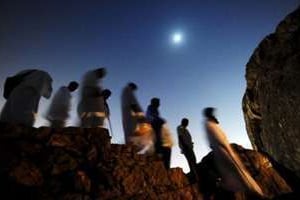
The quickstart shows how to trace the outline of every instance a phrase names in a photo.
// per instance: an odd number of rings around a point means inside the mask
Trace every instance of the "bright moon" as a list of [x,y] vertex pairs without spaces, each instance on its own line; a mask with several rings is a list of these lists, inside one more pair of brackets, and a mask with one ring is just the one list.
[[172,39],[173,43],[177,44],[181,43],[182,39],[182,34],[178,33],[174,33],[172,37]]

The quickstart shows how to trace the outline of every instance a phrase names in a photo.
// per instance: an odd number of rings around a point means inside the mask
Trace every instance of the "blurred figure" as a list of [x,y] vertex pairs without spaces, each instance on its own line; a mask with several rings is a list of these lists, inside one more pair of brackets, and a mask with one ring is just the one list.
[[165,120],[164,119],[160,117],[159,111],[158,109],[160,105],[160,99],[158,98],[153,98],[152,97],[151,102],[147,109],[146,116],[147,120],[151,123],[153,130],[154,128],[155,136],[155,149],[156,153],[160,154],[162,150],[162,142],[161,133],[162,127],[165,122]]
[[127,145],[130,141],[130,136],[132,136],[137,124],[137,118],[140,117],[144,116],[143,110],[142,109],[135,95],[135,92],[138,88],[136,84],[131,82],[129,83],[128,83],[126,87],[123,89],[121,97],[122,120],[125,142]]
[[260,197],[264,196],[262,191],[260,187],[256,182],[251,176],[244,166],[239,157],[234,151],[228,141],[225,134],[219,125],[219,123],[214,114],[214,108],[209,107],[204,109],[203,113],[205,118],[205,126],[209,142],[214,154],[214,160],[216,167],[221,175],[220,186],[227,190],[235,192],[240,191],[246,191]]
[[161,131],[161,146],[160,153],[163,159],[164,165],[166,169],[168,169],[170,168],[171,160],[171,155],[173,143],[172,135],[170,130],[166,123],[165,122],[162,126]]
[[18,73],[14,76],[7,78],[4,88],[4,95],[7,100],[4,106],[0,117],[0,121],[5,122],[17,124],[22,124],[28,126],[33,126],[37,115],[39,101],[42,96],[48,99],[50,98],[52,91],[52,79],[50,75],[46,72],[41,70],[25,70]]
[[104,100],[102,94],[103,89],[101,85],[102,78],[103,79],[106,75],[106,69],[104,68],[97,68],[99,69],[89,71],[84,75],[82,83],[81,98],[81,99],[78,106],[78,113],[81,120],[81,127],[87,128],[98,127],[103,127],[105,118],[107,117],[105,111],[105,105]]
[[151,99],[150,105],[148,106],[146,116],[148,120],[151,124],[155,134],[155,152],[162,157],[166,169],[170,169],[171,150],[173,143],[170,130],[167,125],[165,120],[161,117],[158,109],[160,105],[160,99],[155,97]]
[[109,126],[111,134],[112,136],[112,130],[110,118],[110,109],[108,104],[107,101],[111,95],[112,94],[110,90],[108,89],[106,89],[102,91],[101,96],[103,97],[104,103],[104,109],[105,115],[108,121]]
[[186,158],[187,159],[191,174],[191,175],[194,179],[196,182],[198,179],[198,177],[196,167],[196,157],[193,150],[193,144],[191,136],[187,128],[189,123],[189,121],[186,117],[181,120],[181,124],[177,127],[178,141],[181,152]]
[[151,125],[147,120],[145,116],[139,116],[137,120],[137,124],[132,136],[130,136],[129,140],[133,145],[137,146],[138,150],[138,154],[153,154],[154,152],[154,132]]
[[54,128],[60,128],[65,127],[66,121],[68,119],[71,106],[71,101],[72,95],[71,97],[71,92],[73,92],[77,89],[79,84],[77,82],[73,81],[71,82],[70,82],[68,86],[63,86],[59,88],[54,97],[50,106],[46,117],[49,121],[50,122],[50,126]]

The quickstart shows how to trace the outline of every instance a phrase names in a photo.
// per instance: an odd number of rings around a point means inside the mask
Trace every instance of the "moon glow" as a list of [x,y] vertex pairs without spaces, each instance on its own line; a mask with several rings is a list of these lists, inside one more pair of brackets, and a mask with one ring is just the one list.
[[174,44],[178,44],[182,42],[182,34],[180,33],[174,33],[172,36],[172,41]]

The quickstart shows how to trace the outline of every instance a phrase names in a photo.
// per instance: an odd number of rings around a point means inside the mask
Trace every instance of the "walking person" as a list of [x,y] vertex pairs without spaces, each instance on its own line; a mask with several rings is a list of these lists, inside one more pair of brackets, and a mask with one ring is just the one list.
[[98,127],[103,127],[105,118],[106,120],[105,105],[104,100],[102,94],[103,88],[101,84],[103,79],[106,75],[106,68],[97,68],[99,69],[89,71],[85,74],[82,83],[81,95],[81,99],[78,105],[78,112],[81,122],[81,127],[87,128]]
[[54,128],[61,128],[65,127],[66,123],[66,121],[69,117],[69,112],[71,108],[71,100],[72,98],[71,93],[77,90],[79,84],[77,82],[73,81],[68,84],[68,86],[64,86],[60,87],[54,96],[51,103],[46,117],[49,121],[50,122],[50,126]]

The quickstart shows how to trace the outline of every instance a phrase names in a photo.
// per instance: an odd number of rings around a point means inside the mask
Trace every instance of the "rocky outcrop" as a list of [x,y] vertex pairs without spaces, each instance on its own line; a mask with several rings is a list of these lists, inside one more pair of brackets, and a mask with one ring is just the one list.
[[156,156],[137,155],[134,147],[126,145],[111,144],[109,135],[106,129],[96,128],[86,129],[71,127],[63,129],[53,129],[45,127],[36,129],[27,127],[10,125],[0,123],[0,186],[1,184],[0,196],[9,199],[43,199],[47,200],[56,199],[70,200],[111,199],[189,199],[202,199],[201,195],[198,191],[197,186],[189,183],[188,179],[180,168],[166,170],[160,158]]
[[[106,129],[97,128],[85,129],[72,127],[61,129],[53,129],[45,127],[39,129],[0,123],[0,196],[9,199],[44,199],[48,200],[57,199],[67,200],[114,199],[156,199],[201,200],[213,196],[217,199],[247,200],[254,199],[248,194],[243,193],[233,194],[215,186],[216,180],[220,177],[215,169],[213,161],[213,153],[209,153],[198,166],[200,180],[197,184],[187,177],[179,167],[166,170],[161,159],[154,155],[136,155],[137,150],[133,146],[127,145],[111,144],[109,135]],[[269,199],[279,195],[290,193],[291,189],[284,180],[276,171],[267,157],[260,153],[234,145],[235,149],[252,175],[260,184]]]
[[[285,194],[289,194],[293,192],[291,188],[287,183],[275,169],[272,163],[267,156],[263,154],[256,151],[244,149],[244,148],[236,144],[232,144],[232,146],[238,155],[239,155],[241,160],[254,179],[255,179],[262,189],[267,199],[271,199]],[[215,200],[246,200],[259,199],[243,192],[234,193],[223,190],[218,186],[217,181],[220,177],[219,174],[214,165],[213,152],[211,152],[200,161],[202,162],[197,165],[198,172],[200,176],[200,185],[201,191],[208,199],[213,196]]]
[[278,26],[275,32],[267,36],[259,45],[254,52],[246,66],[246,72],[247,88],[243,100],[243,110],[248,134],[254,148],[269,155],[279,163],[296,174],[300,177],[300,88],[300,7],[298,9],[286,17]]

